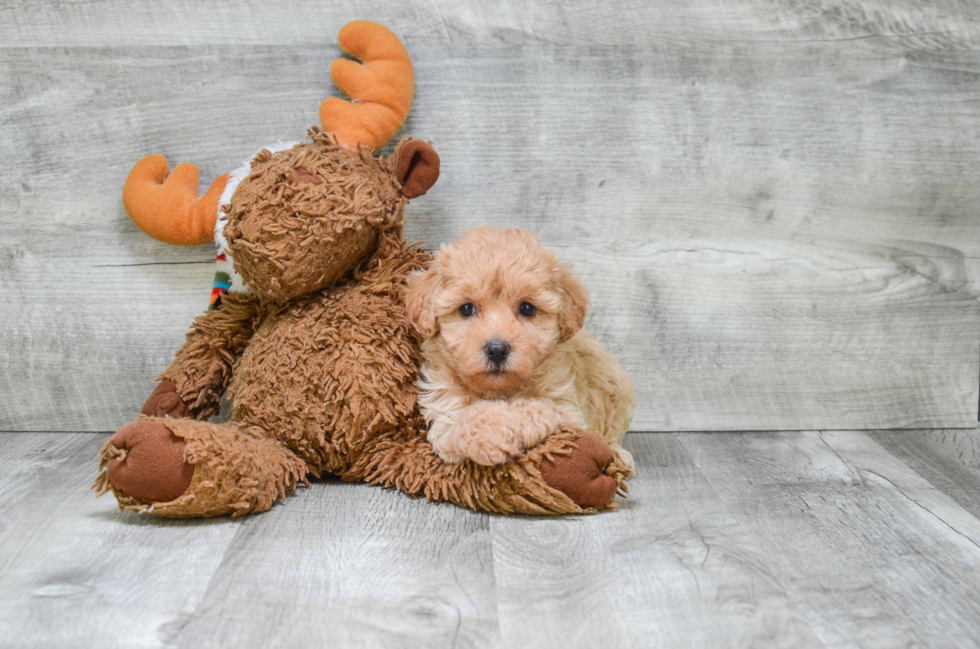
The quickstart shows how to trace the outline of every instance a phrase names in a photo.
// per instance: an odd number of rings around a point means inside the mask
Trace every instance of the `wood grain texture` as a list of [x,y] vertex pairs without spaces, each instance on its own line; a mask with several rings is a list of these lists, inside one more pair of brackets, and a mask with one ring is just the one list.
[[[31,491],[3,513],[0,531],[0,636],[5,647],[61,646],[66,647],[107,647],[162,646],[167,644],[193,612],[241,522],[225,519],[190,521],[168,521],[119,513],[111,497],[96,500],[90,489],[96,453],[107,436],[86,433],[83,444],[60,466],[46,468]],[[3,454],[0,475],[21,470],[22,463],[31,460],[29,451],[19,456]],[[35,432],[22,435],[37,440]]]
[[749,40],[821,41],[828,42],[870,38],[938,49],[977,46],[980,9],[972,3],[940,0],[924,4],[915,0],[800,0],[724,2],[720,0],[691,3],[675,0],[636,3],[569,0],[554,2],[432,0],[428,2],[392,2],[385,0],[325,3],[314,0],[294,0],[283,6],[255,0],[201,4],[192,2],[145,3],[134,0],[94,0],[80,5],[62,0],[8,0],[0,6],[0,41],[14,46],[256,44],[287,44],[320,43],[350,20],[369,19],[385,23],[409,43],[467,44],[482,43],[512,44],[532,42],[619,45],[648,45],[651,41],[672,40],[738,41]]
[[790,597],[804,607],[804,618],[826,646],[888,647],[907,645],[975,645],[980,639],[975,622],[980,604],[973,595],[980,580],[980,521],[864,434],[855,432],[678,435],[678,439],[739,521],[759,543]]
[[951,498],[961,507],[975,516],[980,517],[980,491],[977,487],[980,482],[980,437],[972,429],[940,430],[922,431],[868,431],[869,436]]
[[87,434],[37,433],[26,435],[15,433],[0,433],[0,496],[0,531],[6,527],[4,515],[14,504],[32,492],[39,483],[51,476],[54,471],[78,452],[79,448],[88,442],[92,437]]
[[432,140],[443,159],[443,176],[432,192],[409,207],[406,238],[438,244],[479,223],[535,229],[579,270],[595,297],[590,326],[624,362],[638,388],[637,430],[694,430],[957,427],[976,423],[980,369],[980,191],[974,164],[980,155],[979,10],[971,4],[860,1],[704,3],[513,3],[503,8],[476,3],[376,4],[290,3],[286,8],[256,2],[156,5],[121,1],[83,3],[0,3],[0,123],[0,314],[0,430],[109,430],[131,419],[208,297],[211,250],[170,248],[146,239],[127,220],[118,197],[132,162],[151,151],[199,165],[205,183],[272,141],[302,136],[327,93],[336,30],[354,14],[382,19],[406,37],[416,66],[418,95],[404,132]]
[[174,639],[174,646],[193,648],[204,646],[277,647],[327,645],[341,647],[424,647],[485,646],[485,639],[495,636],[497,626],[492,556],[487,516],[444,505],[429,504],[397,493],[363,485],[330,480],[314,483],[312,490],[299,490],[286,504],[262,515],[247,518],[194,615]]
[[559,647],[563,646],[812,647],[822,646],[805,620],[796,612],[767,557],[722,502],[672,434],[632,434],[626,439],[642,476],[631,484],[629,497],[617,512],[570,521],[495,517],[491,520],[502,646]]
[[[911,458],[921,472],[863,432],[712,434],[630,434],[625,444],[636,460],[638,475],[620,509],[595,516],[549,519],[493,516],[411,499],[396,492],[326,480],[300,490],[267,513],[242,520],[166,521],[117,511],[111,499],[96,500],[88,489],[93,455],[104,434],[0,434],[0,491],[20,483],[17,501],[0,502],[0,643],[5,647],[488,647],[821,647],[972,646],[978,643],[976,590],[980,584],[980,519],[958,497],[980,491],[980,478],[954,449],[980,445],[980,429],[955,432],[921,430],[886,434],[919,444]],[[935,480],[940,465],[963,469],[953,482]]]

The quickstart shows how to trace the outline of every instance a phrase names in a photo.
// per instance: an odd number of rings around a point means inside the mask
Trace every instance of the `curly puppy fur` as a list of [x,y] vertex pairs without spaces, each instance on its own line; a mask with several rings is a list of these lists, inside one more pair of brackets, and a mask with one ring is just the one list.
[[588,293],[567,264],[539,242],[537,235],[519,230],[484,227],[469,231],[462,238],[440,250],[432,267],[411,275],[406,302],[412,323],[423,337],[424,362],[419,383],[419,403],[429,427],[428,438],[441,458],[452,463],[468,459],[490,467],[521,456],[552,432],[568,426],[582,428],[608,442],[630,468],[633,460],[621,445],[635,409],[635,398],[630,378],[594,336],[582,330],[589,307]]

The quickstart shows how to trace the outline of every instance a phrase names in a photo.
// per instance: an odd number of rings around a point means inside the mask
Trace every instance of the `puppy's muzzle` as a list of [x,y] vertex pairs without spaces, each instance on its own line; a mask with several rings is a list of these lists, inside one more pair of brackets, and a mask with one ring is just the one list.
[[493,340],[486,343],[484,347],[484,352],[487,359],[494,365],[498,367],[502,366],[506,361],[511,350],[510,344],[502,340]]

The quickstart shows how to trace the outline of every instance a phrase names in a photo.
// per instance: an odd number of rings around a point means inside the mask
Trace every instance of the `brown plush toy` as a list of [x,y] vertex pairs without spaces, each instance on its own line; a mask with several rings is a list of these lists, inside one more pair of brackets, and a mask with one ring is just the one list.
[[[198,171],[186,163],[169,173],[164,157],[146,157],[133,168],[124,188],[124,203],[133,221],[150,236],[172,244],[195,245],[216,239],[219,266],[211,309],[197,319],[172,364],[162,373],[138,420],[120,429],[103,447],[96,490],[113,492],[121,508],[174,517],[237,515],[266,510],[309,476],[326,472],[480,510],[545,514],[592,511],[609,505],[629,474],[598,438],[570,429],[555,433],[514,463],[493,467],[442,462],[429,446],[415,400],[420,345],[408,320],[403,303],[406,275],[429,264],[429,254],[402,241],[403,210],[408,200],[424,194],[438,179],[439,157],[429,144],[406,137],[387,159],[372,154],[400,129],[414,97],[413,68],[406,49],[391,31],[371,22],[353,22],[344,27],[338,39],[345,52],[362,61],[336,60],[331,69],[335,82],[354,102],[331,98],[320,106],[322,131],[314,127],[307,142],[264,149],[240,170],[217,179],[202,199],[197,198]],[[224,393],[233,405],[229,423],[208,423]]]

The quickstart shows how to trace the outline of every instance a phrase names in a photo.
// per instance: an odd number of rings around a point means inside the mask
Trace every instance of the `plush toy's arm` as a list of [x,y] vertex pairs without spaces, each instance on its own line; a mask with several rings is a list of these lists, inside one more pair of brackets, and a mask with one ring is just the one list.
[[208,311],[196,319],[174,361],[158,378],[161,383],[147,401],[142,414],[150,416],[172,416],[205,419],[220,409],[220,400],[231,378],[234,367],[259,323],[262,313],[262,303],[258,297],[245,292],[229,292],[224,295],[220,309]]

